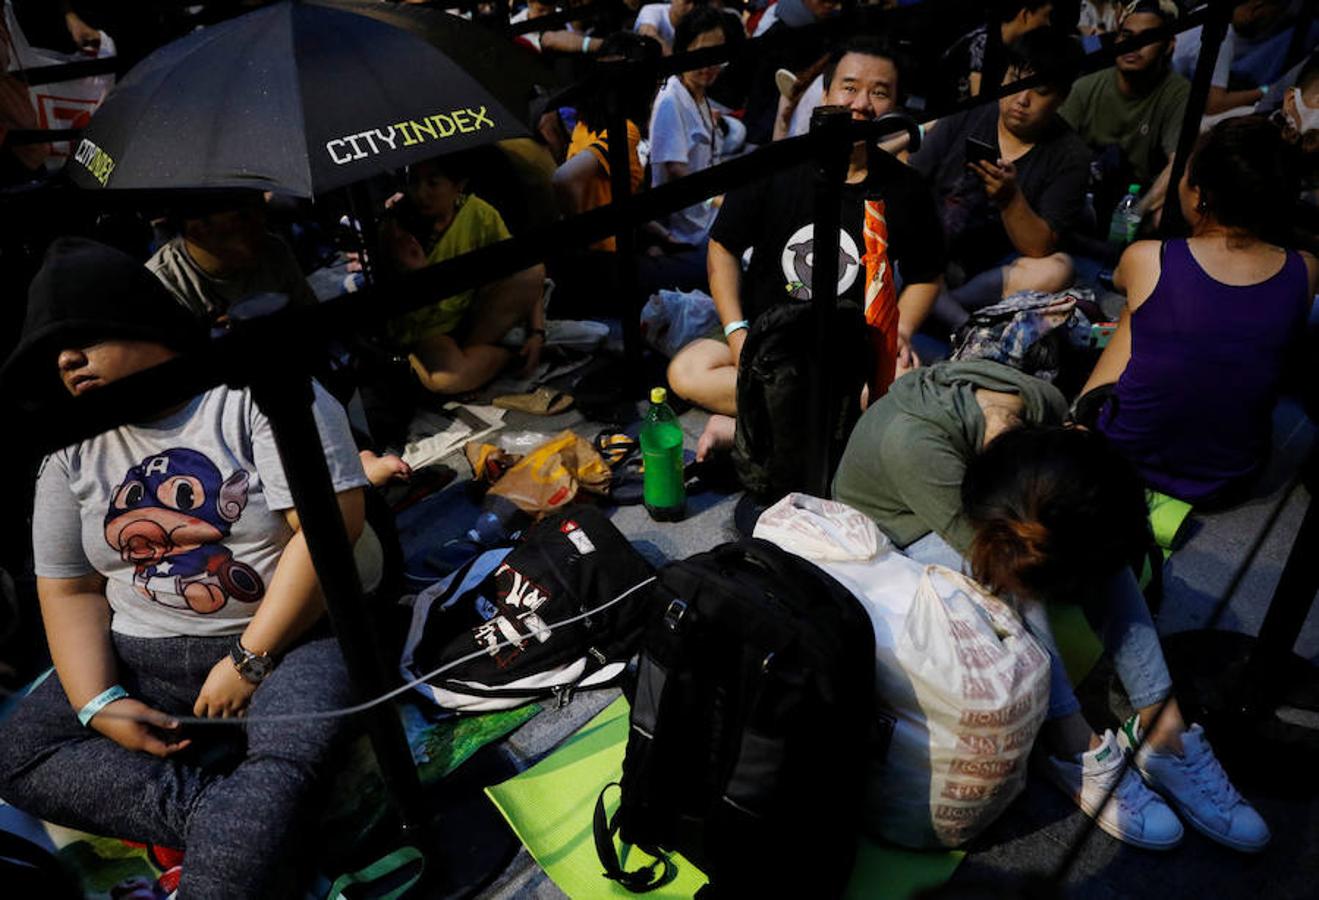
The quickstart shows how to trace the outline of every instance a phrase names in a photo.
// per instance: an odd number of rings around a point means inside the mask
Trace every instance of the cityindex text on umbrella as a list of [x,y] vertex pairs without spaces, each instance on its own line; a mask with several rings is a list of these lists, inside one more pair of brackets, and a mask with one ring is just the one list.
[[96,180],[104,187],[107,183],[109,177],[115,166],[115,162],[113,158],[94,143],[84,138],[80,142],[73,158],[85,167]]
[[424,118],[398,122],[379,128],[370,129],[331,140],[326,143],[326,149],[335,164],[342,165],[390,150],[395,150],[425,142],[442,140],[457,134],[467,134],[496,127],[484,105],[478,108],[458,108],[445,113],[437,113]]

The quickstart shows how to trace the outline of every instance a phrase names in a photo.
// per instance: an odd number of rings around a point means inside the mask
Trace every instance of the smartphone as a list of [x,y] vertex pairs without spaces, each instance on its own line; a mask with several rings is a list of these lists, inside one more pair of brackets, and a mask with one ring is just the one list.
[[1116,331],[1118,326],[1116,322],[1109,322],[1105,323],[1094,323],[1091,327],[1090,337],[1091,345],[1098,349],[1102,349],[1107,346],[1111,338]]
[[999,158],[999,152],[995,147],[984,141],[974,137],[967,137],[965,143],[965,155],[967,163],[986,162],[996,164]]

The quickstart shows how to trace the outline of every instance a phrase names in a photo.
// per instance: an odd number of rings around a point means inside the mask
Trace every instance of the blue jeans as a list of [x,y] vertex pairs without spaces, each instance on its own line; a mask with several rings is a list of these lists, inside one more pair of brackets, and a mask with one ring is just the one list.
[[[193,728],[193,746],[164,760],[124,748],[97,732],[81,726],[57,676],[43,680],[0,726],[0,797],[33,816],[88,832],[185,850],[180,898],[292,897],[295,852],[315,830],[314,810],[309,810],[332,748],[347,726],[343,718]],[[157,710],[187,716],[211,667],[230,650],[234,637],[134,638],[113,634],[120,683],[134,696]],[[347,676],[335,638],[317,634],[290,649],[250,699],[249,714],[253,718],[335,708],[351,702]]]
[[[1115,669],[1132,705],[1138,709],[1155,705],[1171,695],[1172,682],[1161,649],[1157,632],[1136,578],[1129,568],[1124,568],[1104,582],[1099,583],[1090,595],[1079,599],[1085,616],[1113,660]],[[1032,600],[1018,603],[1027,627],[1050,654],[1050,695],[1048,719],[1059,719],[1079,712],[1080,707],[1051,631],[1044,603]],[[907,546],[902,552],[919,563],[939,564],[969,574],[969,566],[964,558],[936,533],[932,532]]]

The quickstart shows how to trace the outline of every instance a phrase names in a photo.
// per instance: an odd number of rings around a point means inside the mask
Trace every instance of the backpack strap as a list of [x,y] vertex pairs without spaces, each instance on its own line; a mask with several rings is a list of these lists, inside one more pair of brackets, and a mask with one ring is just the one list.
[[671,861],[656,848],[638,847],[644,852],[655,858],[651,863],[629,872],[622,868],[614,843],[614,837],[619,829],[617,812],[610,821],[605,808],[605,793],[612,787],[621,787],[618,782],[612,782],[604,787],[597,798],[593,819],[593,835],[598,859],[604,867],[603,876],[618,883],[632,893],[646,893],[657,889],[669,883],[676,873]]
[[[352,898],[371,898],[375,900],[396,900],[403,897],[421,880],[425,867],[424,855],[414,847],[408,846],[391,852],[360,870],[342,875],[331,886],[325,896],[325,900],[348,900]],[[410,868],[410,873],[403,874],[404,870]]]

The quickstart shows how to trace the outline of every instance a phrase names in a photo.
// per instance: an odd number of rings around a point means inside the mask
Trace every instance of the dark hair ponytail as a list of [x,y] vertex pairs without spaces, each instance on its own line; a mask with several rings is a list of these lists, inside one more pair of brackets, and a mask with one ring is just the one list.
[[1040,599],[1069,600],[1095,579],[1116,573],[1121,567],[1140,563],[1148,544],[1148,522],[1143,486],[1133,467],[1111,447],[1101,434],[1080,429],[1027,428],[1008,431],[990,443],[969,465],[962,486],[963,512],[976,531],[968,554],[974,576],[995,592],[1019,593]]

